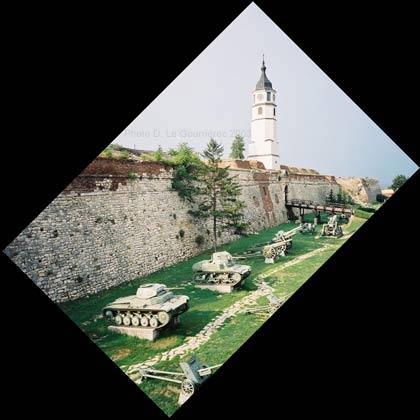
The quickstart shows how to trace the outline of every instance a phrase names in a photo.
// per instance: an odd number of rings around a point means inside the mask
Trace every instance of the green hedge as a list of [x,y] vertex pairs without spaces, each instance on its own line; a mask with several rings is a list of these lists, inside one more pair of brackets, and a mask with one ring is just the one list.
[[354,213],[355,216],[358,217],[365,219],[369,219],[373,214],[372,212],[369,212],[358,209],[356,209]]
[[376,209],[369,207],[363,207],[362,206],[358,207],[359,210],[370,213],[375,213]]

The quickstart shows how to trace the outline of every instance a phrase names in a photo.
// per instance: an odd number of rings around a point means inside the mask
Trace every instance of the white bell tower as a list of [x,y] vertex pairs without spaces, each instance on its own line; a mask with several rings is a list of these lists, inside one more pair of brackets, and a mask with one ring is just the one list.
[[248,159],[252,160],[256,160],[264,163],[266,169],[272,169],[276,170],[280,169],[279,146],[276,135],[276,125],[277,121],[276,116],[276,90],[272,89],[272,84],[267,77],[265,71],[266,69],[263,56],[263,60],[261,69],[262,73],[260,78],[253,93],[252,119],[251,128],[251,141],[249,147],[249,152]]

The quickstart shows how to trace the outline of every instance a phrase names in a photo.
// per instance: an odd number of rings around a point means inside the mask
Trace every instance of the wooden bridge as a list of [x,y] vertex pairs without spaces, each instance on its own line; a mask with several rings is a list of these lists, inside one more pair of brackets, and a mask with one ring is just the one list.
[[320,212],[326,212],[332,214],[338,214],[349,215],[349,216],[354,214],[354,208],[349,205],[334,203],[317,203],[310,200],[294,199],[290,199],[292,200],[287,200],[285,204],[287,208],[291,209],[294,208],[298,208],[300,217],[303,223],[305,210],[311,210],[315,212],[319,222]]

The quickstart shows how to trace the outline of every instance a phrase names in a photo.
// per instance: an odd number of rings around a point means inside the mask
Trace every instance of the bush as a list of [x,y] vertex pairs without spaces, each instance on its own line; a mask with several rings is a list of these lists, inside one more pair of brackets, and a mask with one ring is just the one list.
[[105,148],[102,152],[101,152],[99,156],[102,157],[108,158],[112,158],[113,157],[113,153],[110,147]]
[[376,211],[374,208],[368,207],[359,206],[358,209],[364,212],[373,213],[377,212]]
[[376,200],[378,203],[382,203],[385,202],[386,198],[387,197],[382,194],[377,194],[376,196]]
[[121,152],[120,150],[119,158],[122,159],[128,159],[129,157],[129,152],[126,150],[122,150]]
[[185,232],[182,228],[181,230],[180,228],[179,233],[180,238],[183,238],[185,234]]
[[196,244],[199,246],[203,245],[204,241],[205,243],[205,238],[201,235],[197,235],[195,239]]
[[134,180],[138,179],[138,177],[137,173],[136,173],[132,171],[130,171],[128,175],[128,179],[130,180]]

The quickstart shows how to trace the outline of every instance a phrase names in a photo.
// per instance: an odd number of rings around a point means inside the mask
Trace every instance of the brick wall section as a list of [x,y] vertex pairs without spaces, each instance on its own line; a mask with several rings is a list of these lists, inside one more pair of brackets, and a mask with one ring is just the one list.
[[[211,247],[209,227],[192,220],[188,213],[189,207],[171,187],[172,168],[156,162],[141,163],[133,161],[110,159],[95,159],[4,251],[53,301],[60,302],[76,299],[148,274],[189,258]],[[278,174],[254,168],[231,170],[242,187],[242,199],[246,202],[245,219],[251,233],[287,221],[283,190],[285,183],[289,183],[290,197],[302,195],[298,198],[322,197],[332,184],[324,177],[278,179]],[[204,243],[200,246],[195,242],[198,235],[204,236]],[[220,241],[227,242],[235,237],[223,234]],[[139,178],[134,180],[128,178],[129,172],[135,172]]]

